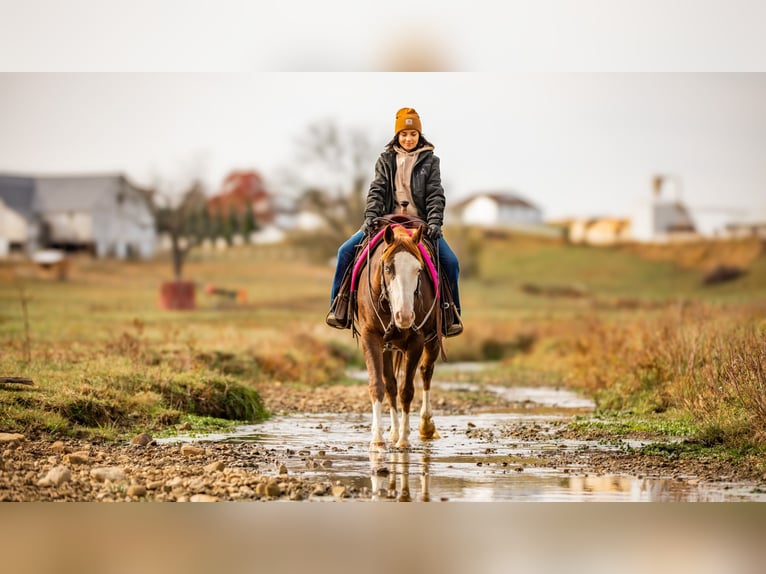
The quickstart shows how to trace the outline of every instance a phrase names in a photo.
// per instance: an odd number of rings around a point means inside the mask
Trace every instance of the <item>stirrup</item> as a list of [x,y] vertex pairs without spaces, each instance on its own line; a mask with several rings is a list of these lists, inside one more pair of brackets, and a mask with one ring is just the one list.
[[333,311],[329,311],[325,319],[326,324],[332,327],[339,329],[347,329],[347,324],[338,319]]
[[453,323],[449,325],[446,329],[445,336],[449,338],[449,337],[453,337],[458,335],[463,332],[463,326],[462,322],[456,322],[458,323]]

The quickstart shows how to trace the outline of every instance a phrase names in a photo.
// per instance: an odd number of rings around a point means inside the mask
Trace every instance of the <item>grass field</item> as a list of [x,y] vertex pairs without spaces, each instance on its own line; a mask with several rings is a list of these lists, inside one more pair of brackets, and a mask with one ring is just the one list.
[[[75,257],[68,281],[59,281],[28,263],[0,262],[0,376],[25,376],[34,379],[34,387],[0,386],[0,431],[97,434],[109,438],[207,417],[246,420],[266,416],[255,387],[273,381],[315,386],[343,381],[347,364],[361,364],[361,352],[349,333],[324,326],[333,269],[329,263],[299,248],[243,246],[224,252],[194,251],[184,270],[185,278],[198,283],[196,311],[167,311],[158,308],[159,285],[171,277],[171,263],[162,256],[151,262],[121,262]],[[706,440],[761,445],[766,441],[766,408],[763,404],[766,312],[766,259],[761,242],[749,241],[666,248],[592,248],[527,237],[479,237],[475,230],[447,230],[465,271],[460,283],[466,332],[445,342],[448,362],[493,359],[500,366],[484,375],[506,384],[563,384],[595,396],[602,410],[689,420]],[[703,285],[702,277],[713,265],[732,262],[748,270],[741,278],[714,286]],[[247,291],[247,303],[239,304],[204,294],[206,284]]]

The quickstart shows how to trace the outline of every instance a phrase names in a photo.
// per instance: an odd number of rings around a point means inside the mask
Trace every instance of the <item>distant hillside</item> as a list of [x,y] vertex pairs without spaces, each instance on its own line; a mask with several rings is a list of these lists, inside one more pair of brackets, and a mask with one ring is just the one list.
[[623,250],[634,253],[647,260],[660,261],[671,261],[683,267],[707,270],[723,265],[745,268],[749,267],[760,257],[766,253],[766,242],[757,238],[749,238],[733,240],[704,240],[663,244],[642,244],[638,243],[622,246]]
[[[527,293],[547,294],[562,297],[597,296],[659,300],[683,298],[698,298],[716,300],[766,299],[766,253],[760,241],[709,242],[679,245],[656,246],[636,245],[613,247],[593,247],[531,237],[509,235],[504,237],[495,235],[481,239],[455,241],[461,262],[466,258],[476,267],[475,279],[478,283],[514,287]],[[722,264],[743,268],[743,274],[734,280],[711,286],[703,281],[710,269]]]

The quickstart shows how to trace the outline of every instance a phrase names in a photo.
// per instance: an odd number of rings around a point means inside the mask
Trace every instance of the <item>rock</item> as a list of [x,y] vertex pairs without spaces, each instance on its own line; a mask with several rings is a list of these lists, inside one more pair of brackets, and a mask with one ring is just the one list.
[[194,446],[192,445],[186,444],[181,447],[181,453],[185,456],[191,457],[204,455],[207,451],[203,448]]
[[374,469],[373,472],[374,475],[384,477],[389,475],[390,471],[387,467],[383,466],[379,466]]
[[135,446],[139,446],[143,447],[148,445],[153,442],[153,438],[147,433],[142,433],[132,438],[130,445]]
[[202,478],[196,478],[190,482],[188,489],[194,492],[199,492],[205,490],[207,487],[207,482]]
[[164,484],[165,484],[163,480],[155,480],[147,482],[146,487],[149,490],[154,490],[161,489]]
[[186,431],[191,430],[192,426],[188,421],[177,426],[177,429],[182,431]]
[[281,496],[283,492],[281,487],[277,481],[274,479],[268,482],[265,487],[265,494],[272,497],[277,497]]
[[62,441],[57,441],[52,444],[50,448],[52,452],[59,454],[62,454],[66,452],[66,447]]
[[139,497],[145,497],[147,493],[147,486],[134,484],[128,487],[127,492],[128,497],[129,496],[141,498]]
[[25,440],[25,435],[18,433],[10,433],[0,432],[0,444],[12,445],[21,442]]
[[312,495],[317,496],[323,496],[327,494],[327,490],[326,485],[318,484],[313,488]]
[[183,478],[179,477],[174,477],[167,481],[165,485],[168,490],[173,490],[177,488],[183,487],[183,482],[184,484]]
[[209,473],[222,471],[225,467],[225,463],[221,461],[216,461],[209,464],[204,467],[204,470]]
[[334,485],[331,489],[331,494],[337,498],[344,498],[348,496],[347,490],[345,486],[341,485]]
[[91,470],[90,474],[96,481],[101,482],[109,481],[114,482],[120,482],[125,480],[125,474],[122,468],[113,466],[111,467],[98,467]]
[[285,464],[284,465],[283,463],[278,466],[278,474],[282,475],[286,475],[288,474],[288,470]]
[[89,453],[86,451],[79,451],[68,454],[63,459],[73,465],[87,464],[90,460]]
[[190,499],[191,502],[218,502],[220,498],[205,494],[194,494]]
[[58,466],[51,469],[43,479],[38,482],[38,486],[59,486],[62,484],[71,480],[71,471],[65,466]]

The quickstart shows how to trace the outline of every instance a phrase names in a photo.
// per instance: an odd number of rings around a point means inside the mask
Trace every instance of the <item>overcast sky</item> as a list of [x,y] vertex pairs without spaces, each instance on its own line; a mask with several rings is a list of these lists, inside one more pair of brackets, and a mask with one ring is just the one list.
[[367,73],[97,74],[0,74],[0,172],[50,173],[124,172],[143,185],[156,176],[172,179],[195,169],[214,190],[231,169],[255,169],[275,183],[281,170],[295,165],[296,142],[312,122],[330,120],[345,129],[363,130],[380,150],[392,135],[396,109],[412,105],[420,114],[425,135],[433,142],[442,161],[442,175],[448,198],[454,201],[478,190],[514,190],[541,206],[546,218],[593,215],[628,215],[633,206],[650,196],[651,176],[661,172],[680,178],[682,198],[692,206],[762,213],[766,203],[766,74],[629,74]]

